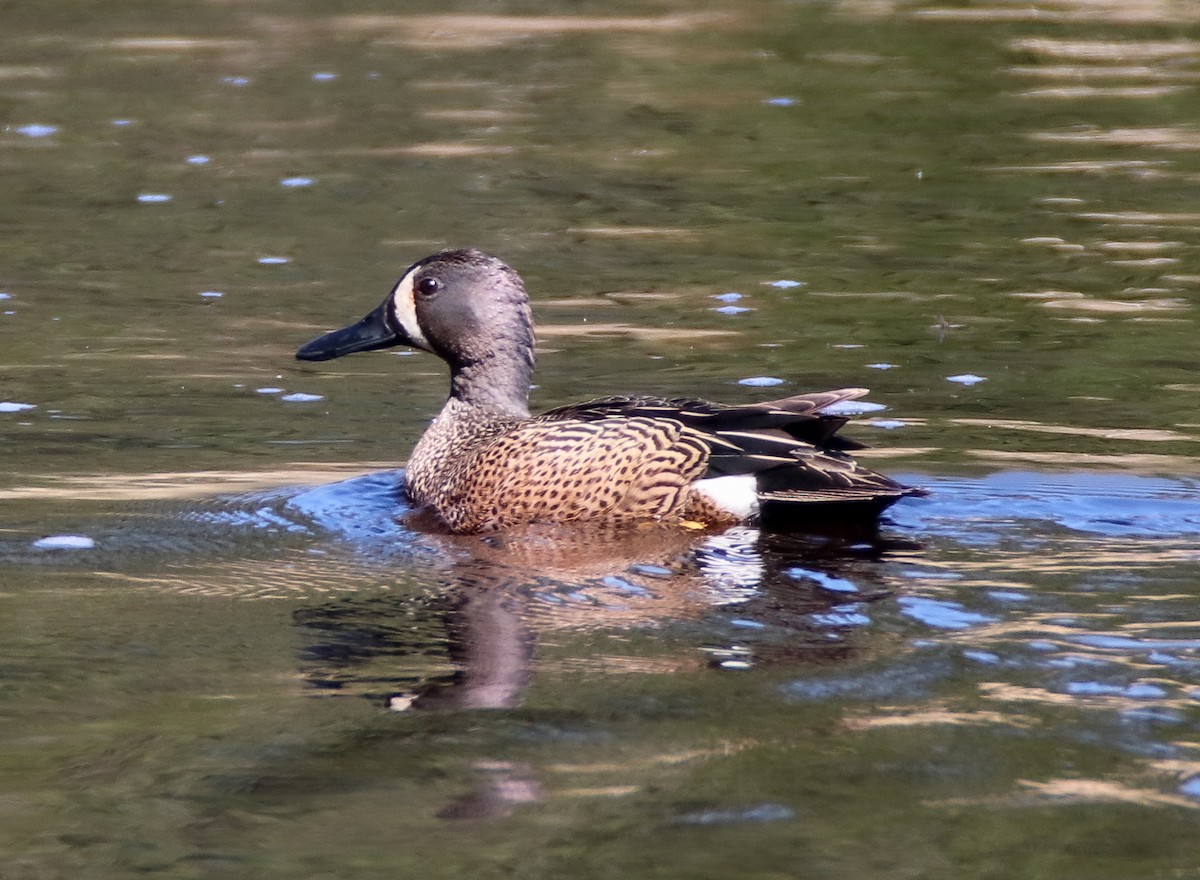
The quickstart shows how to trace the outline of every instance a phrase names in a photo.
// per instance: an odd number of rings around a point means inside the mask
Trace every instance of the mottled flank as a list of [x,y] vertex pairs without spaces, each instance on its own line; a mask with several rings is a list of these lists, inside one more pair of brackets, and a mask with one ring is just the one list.
[[873,517],[903,496],[921,493],[859,466],[846,452],[859,445],[837,435],[846,417],[824,413],[825,408],[867,393],[856,388],[800,395],[757,404],[724,405],[698,399],[620,396],[567,405],[532,418],[526,406],[534,362],[533,326],[526,293],[519,276],[500,261],[477,251],[446,251],[410,266],[380,307],[358,323],[316,339],[297,352],[300,359],[319,360],[403,343],[431,351],[449,362],[452,382],[450,399],[415,448],[406,470],[407,489],[414,502],[431,508],[451,531],[470,534],[532,523],[596,521],[617,524],[652,521],[718,528],[744,520],[746,504],[736,512],[718,506],[719,495],[693,488],[698,481],[729,476],[754,477],[761,516],[779,523],[837,516]]
[[414,500],[434,506],[454,532],[475,532],[540,521],[571,522],[601,517],[616,522],[675,518],[687,508],[690,484],[706,474],[709,447],[676,421],[638,417],[592,421],[549,417],[515,422],[491,411],[473,410],[452,399],[418,444],[407,468],[407,486]]

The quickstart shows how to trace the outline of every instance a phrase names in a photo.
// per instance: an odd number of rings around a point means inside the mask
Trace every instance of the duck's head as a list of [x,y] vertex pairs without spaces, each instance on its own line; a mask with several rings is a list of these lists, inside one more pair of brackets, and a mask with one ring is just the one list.
[[534,361],[534,344],[532,320],[525,288],[516,272],[496,258],[476,250],[447,250],[424,258],[408,268],[382,303],[359,322],[316,338],[297,350],[297,360],[323,361],[349,354],[406,344],[439,355],[451,366],[453,395],[469,402],[525,410]]

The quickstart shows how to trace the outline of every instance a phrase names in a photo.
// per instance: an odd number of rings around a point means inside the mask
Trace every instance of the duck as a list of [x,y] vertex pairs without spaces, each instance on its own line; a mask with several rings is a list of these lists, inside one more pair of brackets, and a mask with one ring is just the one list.
[[793,526],[844,520],[874,519],[899,499],[926,493],[863,467],[848,453],[863,446],[837,433],[848,420],[836,406],[867,394],[863,387],[804,393],[765,402],[726,404],[695,398],[637,394],[612,396],[559,406],[536,415],[529,413],[529,394],[535,366],[534,322],[526,287],[517,272],[495,257],[474,249],[450,249],[419,259],[404,272],[380,305],[356,323],[312,339],[295,353],[300,361],[319,361],[401,345],[435,354],[449,365],[450,391],[446,403],[417,442],[404,470],[404,486],[411,501],[451,533],[480,535],[537,523],[626,525],[655,522],[690,529],[719,530],[740,524]]

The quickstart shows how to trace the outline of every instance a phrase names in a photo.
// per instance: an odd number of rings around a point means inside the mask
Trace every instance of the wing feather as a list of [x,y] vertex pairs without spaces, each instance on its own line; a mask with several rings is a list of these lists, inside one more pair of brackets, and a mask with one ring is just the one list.
[[820,502],[845,502],[880,509],[905,495],[922,494],[861,466],[845,452],[862,446],[836,433],[849,421],[845,416],[823,412],[827,407],[866,395],[866,388],[848,388],[831,391],[807,393],[756,404],[724,405],[694,398],[665,398],[649,396],[613,396],[560,407],[543,414],[540,419],[552,423],[556,421],[602,423],[638,419],[679,424],[682,434],[708,449],[706,476],[755,475],[760,499],[767,503],[808,506]]

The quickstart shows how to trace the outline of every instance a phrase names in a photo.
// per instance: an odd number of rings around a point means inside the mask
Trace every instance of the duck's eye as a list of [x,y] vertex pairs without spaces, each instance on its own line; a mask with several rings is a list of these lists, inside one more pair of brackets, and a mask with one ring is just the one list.
[[443,286],[441,281],[435,277],[427,276],[422,278],[417,282],[416,289],[418,293],[426,297],[434,295],[441,290]]

